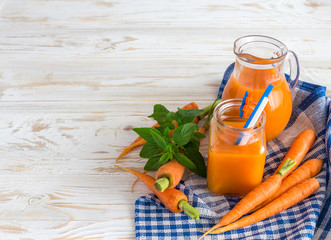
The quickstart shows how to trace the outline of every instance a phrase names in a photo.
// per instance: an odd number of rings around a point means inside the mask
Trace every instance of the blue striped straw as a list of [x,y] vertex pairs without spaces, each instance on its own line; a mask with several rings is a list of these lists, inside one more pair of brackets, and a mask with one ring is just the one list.
[[[246,128],[251,127],[255,125],[257,120],[259,116],[254,117],[258,111],[260,115],[264,109],[260,109],[261,107],[264,108],[265,106],[265,104],[262,104],[264,102],[265,103],[265,100],[263,99],[267,99],[270,93],[273,88],[273,86],[269,84],[268,86],[259,100],[257,104],[253,110],[253,111],[246,122],[243,128],[245,129]],[[241,141],[243,136],[240,136],[237,140],[235,144],[238,145]],[[252,122],[253,118],[255,120]]]
[[240,116],[242,119],[243,115],[243,108],[245,104],[246,100],[247,97],[249,92],[247,91],[246,91],[244,96],[242,100],[242,103],[240,107]]
[[255,107],[253,111],[245,124],[243,128],[248,128],[248,127],[250,124],[257,111],[260,107],[264,99],[264,98],[268,98],[268,97],[270,93],[273,88],[273,86],[269,84],[268,86],[259,100],[259,101]]

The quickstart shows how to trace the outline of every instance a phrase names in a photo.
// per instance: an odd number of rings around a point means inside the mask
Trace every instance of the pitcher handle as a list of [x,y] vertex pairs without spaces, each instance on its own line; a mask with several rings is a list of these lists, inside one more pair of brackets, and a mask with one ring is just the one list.
[[[291,90],[292,91],[293,91],[298,82],[299,78],[300,69],[299,66],[299,62],[297,56],[294,52],[289,50],[289,51],[287,55],[287,60],[289,61],[290,69],[290,73],[288,81],[289,86]],[[293,76],[295,73],[295,77]]]

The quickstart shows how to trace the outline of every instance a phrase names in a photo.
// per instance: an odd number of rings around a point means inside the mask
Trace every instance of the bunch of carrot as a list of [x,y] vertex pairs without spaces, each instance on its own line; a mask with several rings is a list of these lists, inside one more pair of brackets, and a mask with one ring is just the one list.
[[[232,230],[250,225],[267,218],[296,204],[314,193],[319,187],[319,182],[313,177],[319,173],[323,165],[323,160],[319,159],[310,159],[297,169],[296,168],[301,162],[314,142],[316,137],[315,132],[310,129],[306,129],[299,134],[294,141],[290,149],[273,175],[260,184],[239,201],[239,203],[222,218],[220,222],[202,235],[199,239],[201,239],[208,234],[216,234]],[[252,214],[242,218],[240,218],[248,212],[253,212]]]
[[[174,188],[181,180],[185,170],[185,167],[180,164],[175,160],[172,160],[165,164],[160,167],[156,173],[156,180],[154,184],[155,189],[162,192],[167,188]],[[116,160],[116,162],[120,162],[120,159],[123,157],[135,148],[139,146],[143,145],[147,142],[142,137],[138,136],[128,147],[123,148],[123,150]],[[198,105],[194,102],[192,102],[181,108],[186,110],[195,109],[199,109]],[[160,125],[157,123],[152,126],[152,128],[158,127]],[[197,123],[200,120],[197,118],[193,121]],[[203,129],[199,130],[203,132]]]
[[[190,205],[188,204],[186,196],[180,191],[174,188],[181,180],[185,170],[185,167],[177,162],[175,158],[167,163],[163,164],[157,171],[154,178],[150,176],[145,173],[141,173],[134,170],[117,166],[122,169],[128,171],[136,176],[141,180],[157,195],[160,200],[170,211],[175,212],[179,212],[183,211],[187,214],[194,219],[199,219],[199,212]],[[146,142],[144,139],[139,136],[139,137],[127,147],[126,146],[116,160],[116,162],[120,162],[120,159],[127,154],[132,150],[137,147],[145,144]],[[212,105],[210,105],[205,108],[203,113],[199,116],[194,119],[194,122],[197,123],[209,112]],[[191,102],[183,107],[182,109],[190,110],[191,109],[199,109],[197,104],[195,102]],[[204,133],[205,129],[200,127],[199,132]],[[151,127],[154,128],[160,125],[156,124]]]

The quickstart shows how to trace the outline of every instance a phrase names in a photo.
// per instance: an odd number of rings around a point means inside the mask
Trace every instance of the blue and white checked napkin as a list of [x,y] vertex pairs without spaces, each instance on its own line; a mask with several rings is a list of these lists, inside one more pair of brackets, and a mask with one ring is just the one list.
[[[317,135],[317,139],[302,162],[312,158],[319,158],[325,161],[322,171],[316,177],[320,183],[320,189],[308,198],[294,206],[265,220],[247,227],[216,235],[209,235],[204,239],[307,239],[331,239],[331,209],[329,209],[331,198],[330,162],[331,158],[331,100],[325,96],[326,87],[299,81],[293,93],[293,113],[285,130],[275,139],[267,144],[267,157],[265,167],[264,179],[272,174],[284,157],[298,133],[307,128],[313,128]],[[136,199],[135,212],[136,238],[140,240],[147,239],[196,239],[203,234],[198,230],[207,230],[219,221],[241,198],[236,197],[213,195],[206,190],[206,179],[193,175],[183,182],[176,187],[186,194],[191,204],[201,213],[199,221],[193,220],[183,213],[172,213],[152,194]],[[220,88],[221,93],[233,70],[234,63],[228,67],[225,73]]]

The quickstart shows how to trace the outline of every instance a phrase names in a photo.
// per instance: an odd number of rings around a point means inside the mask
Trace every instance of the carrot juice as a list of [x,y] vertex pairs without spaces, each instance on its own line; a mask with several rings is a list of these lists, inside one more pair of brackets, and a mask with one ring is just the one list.
[[242,98],[247,90],[252,94],[252,101],[257,103],[266,88],[270,84],[274,86],[269,96],[269,101],[265,108],[265,111],[267,116],[265,128],[266,136],[266,141],[268,142],[278,136],[285,128],[290,118],[292,111],[292,98],[290,89],[284,75],[279,72],[276,68],[264,69],[255,69],[242,66],[238,63],[235,64],[240,67],[240,71],[234,71],[225,88],[222,96],[222,100],[233,98]]
[[[214,111],[214,115],[211,124],[209,138],[207,173],[207,185],[209,190],[214,193],[236,195],[244,196],[246,194],[259,184],[262,180],[266,155],[266,145],[264,129],[265,113],[261,116],[256,126],[249,129],[242,129],[247,119],[239,117],[239,109],[241,104],[241,100],[236,100],[232,99],[223,102],[216,107]],[[248,141],[239,141],[244,138]]]

